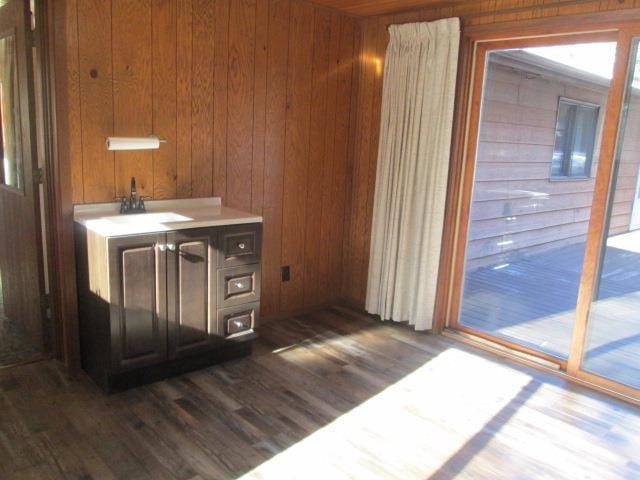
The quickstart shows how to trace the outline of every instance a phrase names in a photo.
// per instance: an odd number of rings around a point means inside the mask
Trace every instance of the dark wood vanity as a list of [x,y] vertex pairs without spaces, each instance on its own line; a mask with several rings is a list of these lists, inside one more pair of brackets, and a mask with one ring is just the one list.
[[76,222],[76,250],[78,275],[80,327],[83,367],[104,390],[111,392],[251,353],[251,342],[256,336],[260,305],[260,267],[261,223],[183,229],[163,232],[107,237]]

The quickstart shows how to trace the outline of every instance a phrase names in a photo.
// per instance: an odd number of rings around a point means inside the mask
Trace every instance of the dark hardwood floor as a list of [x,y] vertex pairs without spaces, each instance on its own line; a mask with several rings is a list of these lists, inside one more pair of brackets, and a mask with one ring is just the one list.
[[2,291],[2,283],[0,279],[0,368],[22,363],[34,361],[42,357],[38,349],[34,346],[24,326],[14,320],[10,319],[5,315],[4,310]]
[[309,315],[272,321],[264,325],[253,356],[107,397],[85,378],[70,381],[52,361],[0,370],[0,479],[223,479],[227,478],[300,479],[446,479],[453,478],[488,479],[625,479],[640,478],[640,409],[438,336],[416,333],[403,326],[380,323],[338,307]]

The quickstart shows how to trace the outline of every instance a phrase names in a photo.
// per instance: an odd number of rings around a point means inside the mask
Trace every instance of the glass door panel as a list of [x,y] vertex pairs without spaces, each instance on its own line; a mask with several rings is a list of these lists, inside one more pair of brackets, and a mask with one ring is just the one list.
[[458,322],[459,326],[563,359],[568,357],[595,182],[603,122],[615,58],[616,42],[594,42],[487,51],[466,249],[463,286]]
[[582,368],[588,371],[634,388],[640,388],[640,232],[635,216],[639,208],[638,192],[640,161],[640,57],[638,53],[638,40],[634,40],[628,77],[616,152],[615,165],[610,194],[607,223],[605,229],[601,266],[589,320]]

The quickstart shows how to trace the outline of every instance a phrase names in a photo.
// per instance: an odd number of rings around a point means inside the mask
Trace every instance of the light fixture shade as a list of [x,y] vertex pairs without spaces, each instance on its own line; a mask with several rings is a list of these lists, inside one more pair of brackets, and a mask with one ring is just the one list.
[[107,149],[112,151],[129,150],[140,150],[159,149],[161,141],[155,134],[147,137],[108,137],[106,140]]

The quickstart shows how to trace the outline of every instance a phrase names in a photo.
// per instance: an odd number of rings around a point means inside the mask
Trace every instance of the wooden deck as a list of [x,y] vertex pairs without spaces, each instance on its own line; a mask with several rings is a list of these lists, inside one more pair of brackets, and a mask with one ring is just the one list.
[[[578,243],[550,251],[467,272],[461,315],[461,324],[564,358],[568,355],[574,319],[574,313],[583,258],[584,243]],[[640,388],[640,292],[640,247],[640,231],[625,236],[612,237],[607,248],[604,271],[600,285],[599,298],[592,309],[585,367],[593,372],[635,387]]]
[[437,479],[574,479],[578,478],[625,479],[640,477],[640,409],[447,339],[413,331],[401,325],[378,322],[342,309],[328,309],[312,315],[287,318],[264,325],[253,356],[107,397],[85,378],[69,380],[52,361],[0,370],[0,479],[102,479],[173,480],[232,479]]

